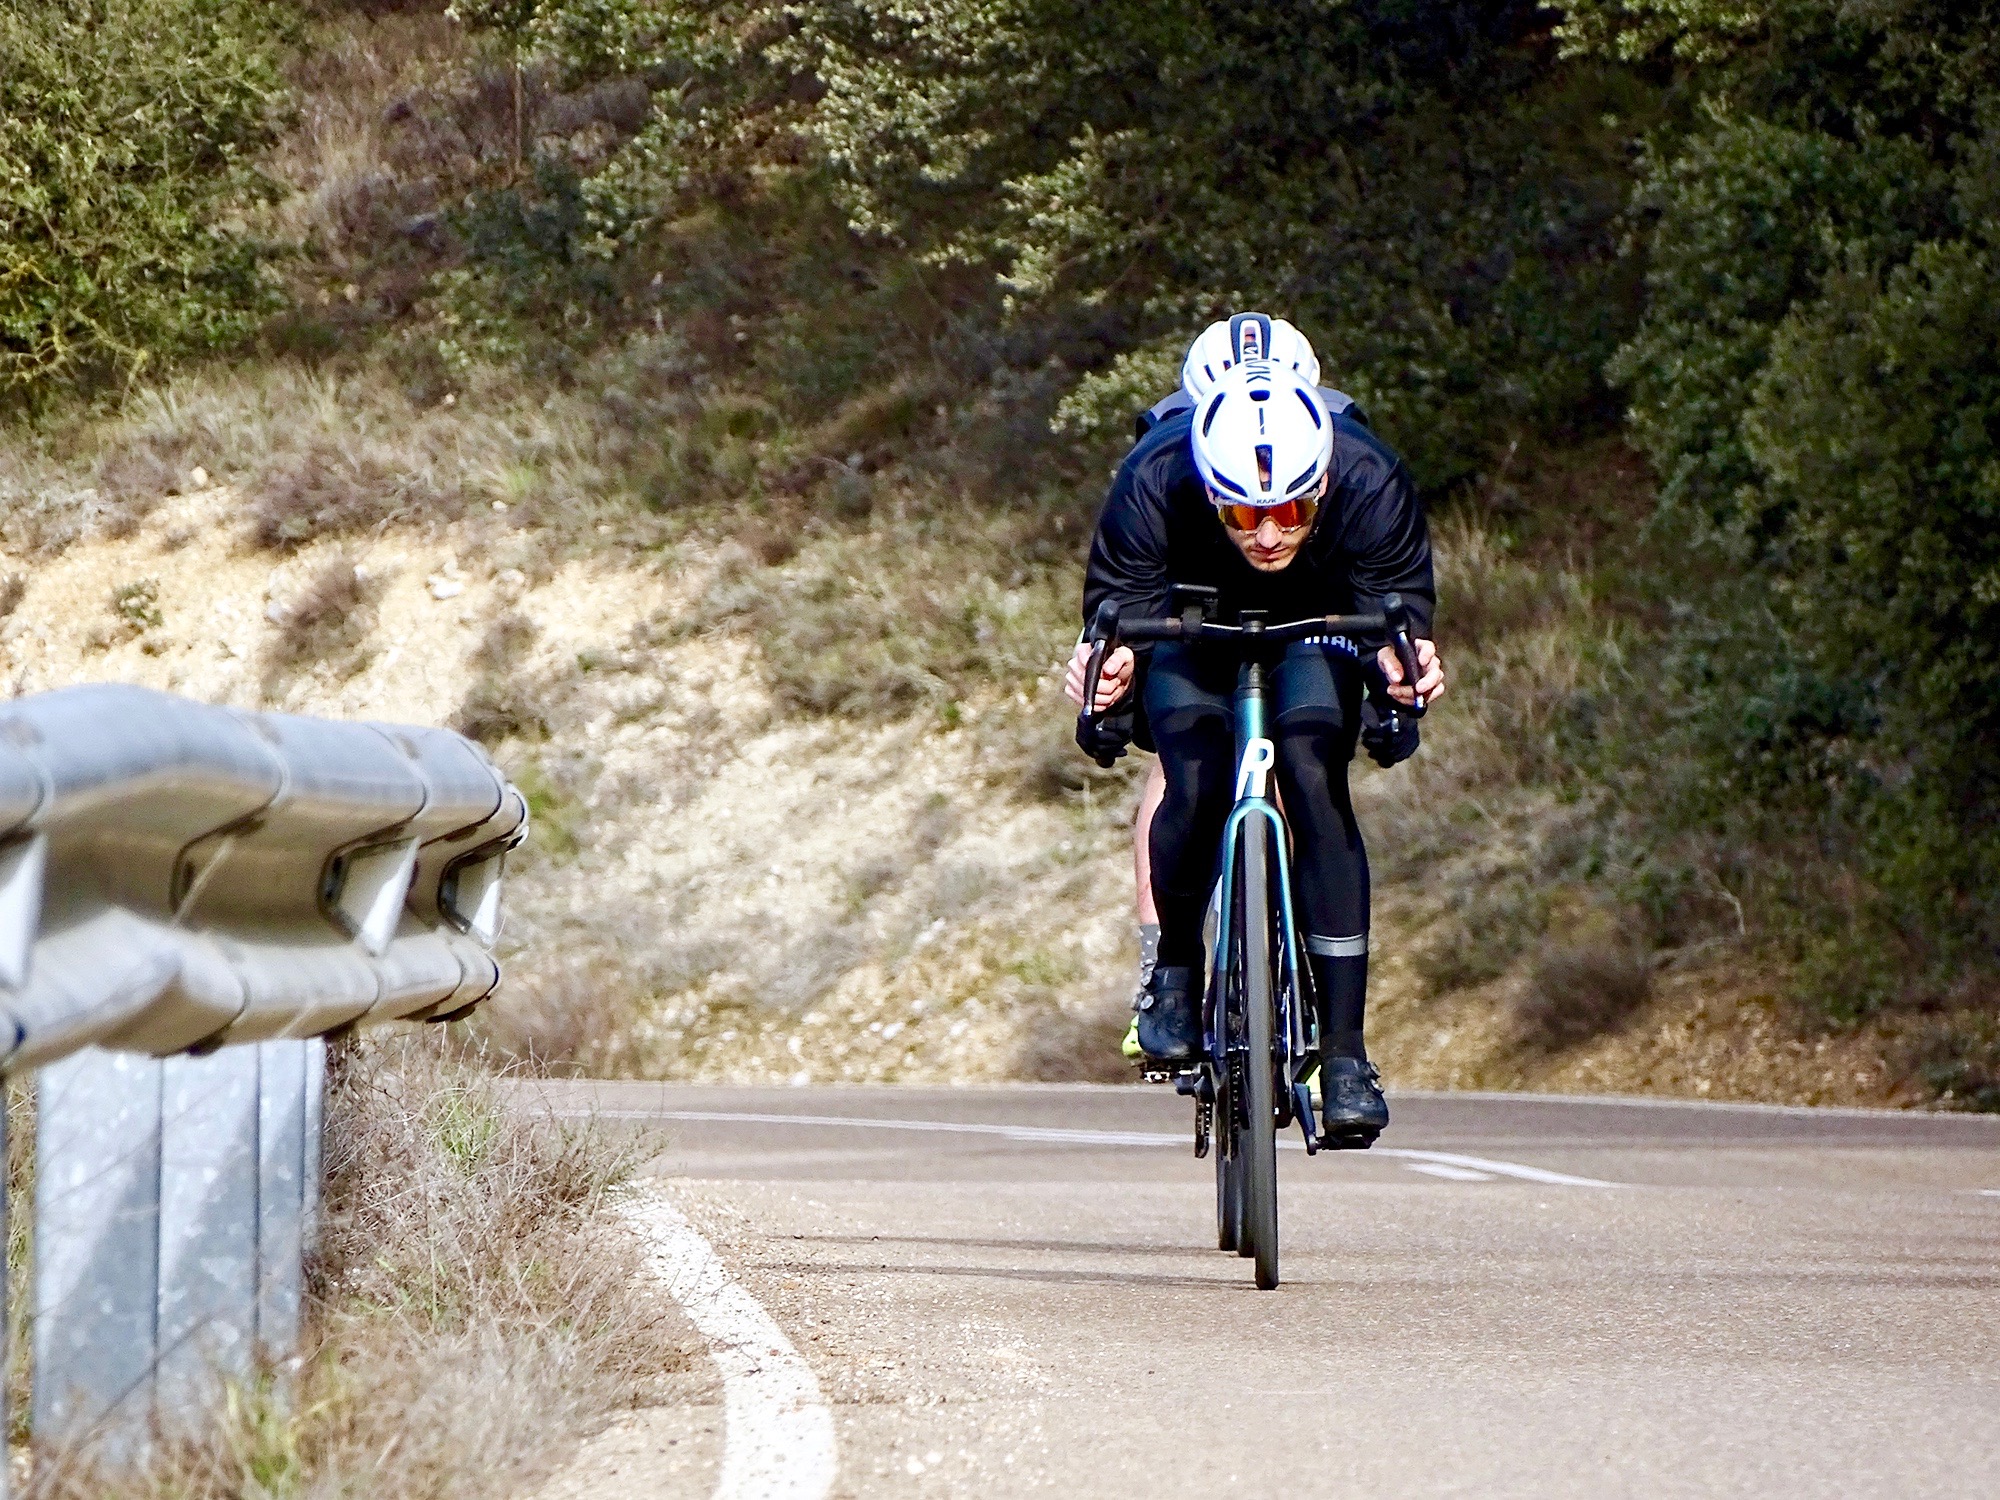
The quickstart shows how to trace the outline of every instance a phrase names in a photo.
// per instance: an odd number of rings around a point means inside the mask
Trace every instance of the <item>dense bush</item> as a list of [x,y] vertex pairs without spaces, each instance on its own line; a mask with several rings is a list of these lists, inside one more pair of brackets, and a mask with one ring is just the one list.
[[246,0],[0,0],[0,392],[33,395],[60,380],[139,367],[157,355],[210,347],[240,336],[266,300],[258,259],[239,212],[257,188],[248,157],[266,138],[279,92],[275,53],[287,7]]
[[[1630,389],[1634,429],[1664,481],[1656,531],[1688,565],[1668,577],[1693,606],[1674,637],[1681,699],[1708,772],[1702,790],[1713,812],[1736,818],[1761,803],[1779,822],[1810,811],[1824,852],[1861,861],[1871,888],[1841,913],[1833,949],[1847,1006],[1962,984],[1968,960],[2000,953],[2000,363],[1993,355],[2000,330],[2000,5],[1924,0],[1858,6],[1831,0],[1592,0],[1574,7],[1575,43],[1673,70],[1676,109],[1645,157],[1639,194],[1648,258],[1645,318],[1613,367]],[[1866,976],[1845,961],[1864,948],[1890,954]]]
[[458,11],[513,48],[559,67],[573,86],[623,73],[656,86],[654,119],[581,184],[578,244],[607,259],[632,242],[729,142],[757,141],[769,166],[821,173],[862,235],[898,246],[931,268],[965,267],[1002,283],[1020,358],[1056,358],[1084,379],[1062,408],[1071,429],[1123,431],[1133,406],[1156,398],[1191,325],[1244,304],[1281,308],[1315,334],[1330,374],[1361,397],[1434,486],[1470,477],[1497,442],[1594,420],[1605,412],[1602,366],[1631,325],[1634,286],[1613,230],[1627,187],[1621,143],[1650,112],[1651,94],[1619,65],[1560,65],[1547,29],[1553,14],[1521,0],[1223,5],[1207,0],[1055,7],[1044,0],[840,0],[806,7],[641,5],[625,0],[466,1]]
[[1630,300],[1611,227],[1626,190],[1619,142],[1650,107],[1648,93],[1618,68],[1559,67],[1546,31],[1553,13],[1521,0],[1213,4],[1213,0],[1122,0],[1081,9],[1034,0],[909,6],[896,0],[845,0],[798,11],[798,28],[774,50],[826,88],[804,125],[838,169],[857,226],[906,241],[928,257],[996,266],[1021,313],[1036,313],[1086,334],[1061,352],[1094,372],[1063,409],[1071,426],[1122,428],[1133,404],[1156,393],[1191,325],[1244,304],[1281,308],[1315,335],[1330,377],[1356,392],[1434,488],[1475,474],[1497,442],[1587,421],[1601,398],[1601,366],[1626,329]]

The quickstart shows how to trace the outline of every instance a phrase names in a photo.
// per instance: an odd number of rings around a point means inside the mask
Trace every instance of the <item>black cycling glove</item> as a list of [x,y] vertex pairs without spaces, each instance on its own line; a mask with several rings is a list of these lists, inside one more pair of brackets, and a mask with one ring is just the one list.
[[1076,741],[1081,750],[1101,765],[1108,767],[1125,754],[1134,737],[1136,728],[1136,709],[1130,696],[1100,716],[1078,715]]
[[1364,698],[1361,707],[1360,742],[1377,765],[1386,768],[1393,767],[1415,754],[1420,744],[1419,722],[1414,716],[1380,708],[1372,695]]

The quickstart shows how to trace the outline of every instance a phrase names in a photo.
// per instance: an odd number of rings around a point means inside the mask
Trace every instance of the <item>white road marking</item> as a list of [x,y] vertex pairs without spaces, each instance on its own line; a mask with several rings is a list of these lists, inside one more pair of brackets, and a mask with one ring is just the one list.
[[659,1189],[650,1189],[628,1201],[623,1212],[647,1240],[650,1267],[707,1342],[724,1384],[725,1420],[724,1456],[715,1500],[823,1500],[833,1485],[837,1464],[832,1418],[812,1371],[772,1318],[728,1273],[710,1245]]
[[1413,1161],[1425,1162],[1514,1178],[1546,1185],[1595,1188],[1610,1188],[1620,1185],[1607,1181],[1571,1175],[1526,1165],[1467,1155],[1421,1150],[1376,1147],[1376,1153]]
[[1981,1189],[1979,1190],[1971,1190],[1978,1195],[2000,1197],[2000,1189]]
[[[1030,1143],[1088,1146],[1187,1147],[1190,1137],[1177,1133],[1121,1131],[1023,1125],[731,1111],[614,1109],[564,1111],[564,1115],[718,1123],[742,1123],[982,1135]],[[1618,1184],[1515,1163],[1453,1153],[1376,1146],[1371,1154],[1555,1186],[1609,1188]],[[1303,1142],[1289,1135],[1280,1138],[1281,1149],[1304,1150]]]
[[561,1112],[567,1117],[619,1118],[818,1126],[996,1136],[1026,1142],[1082,1145],[1187,1146],[1189,1136],[1156,1132],[1132,1132],[1001,1124],[891,1119],[871,1117],[716,1111],[588,1108]]
[[[1948,1120],[1969,1130],[1983,1128],[2000,1131],[2000,1115],[1926,1109],[1777,1104],[1740,1101],[1703,1100],[1609,1094],[1527,1093],[1515,1091],[1471,1090],[1398,1089],[1396,1097],[1431,1102],[1487,1102],[1511,1105],[1604,1106],[1642,1110],[1678,1110],[1709,1114],[1744,1113],[1816,1119],[1845,1118],[1908,1122]],[[1115,1089],[1126,1085],[1053,1085],[1049,1088],[1075,1089],[1081,1087]]]
[[1413,1162],[1407,1164],[1408,1170],[1452,1181],[1473,1182],[1485,1182],[1494,1180],[1492,1174],[1439,1163]]

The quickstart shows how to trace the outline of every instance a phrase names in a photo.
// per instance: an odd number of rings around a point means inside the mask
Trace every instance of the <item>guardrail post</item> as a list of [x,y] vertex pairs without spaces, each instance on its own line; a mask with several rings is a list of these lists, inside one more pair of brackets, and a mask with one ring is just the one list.
[[308,1255],[317,1249],[324,1181],[323,1149],[328,1045],[324,1038],[313,1038],[306,1043],[305,1127],[304,1134],[305,1165],[303,1177],[304,1201],[302,1240],[304,1250]]
[[89,1049],[42,1072],[36,1217],[35,1430],[43,1440],[87,1444],[113,1460],[139,1451],[155,1429],[185,1431],[212,1414],[221,1384],[292,1356],[298,1343],[309,1218],[317,1199],[324,1042],[286,1040],[163,1061]]
[[152,1411],[161,1428],[180,1433],[211,1411],[221,1382],[248,1376],[254,1356],[260,1240],[260,1047],[228,1048],[206,1057],[173,1057],[163,1063],[158,1268],[157,1364]]
[[255,1336],[260,1360],[275,1365],[294,1354],[299,1339],[308,1200],[315,1195],[312,1179],[317,1173],[317,1151],[309,1146],[309,1091],[313,1077],[311,1055],[325,1045],[316,1041],[278,1041],[259,1044],[253,1050],[259,1063],[257,1226],[257,1268],[255,1290]]
[[107,1455],[130,1454],[145,1437],[157,1354],[160,1141],[163,1065],[153,1058],[92,1050],[52,1063],[39,1074],[35,1222],[33,1426],[39,1438],[68,1443],[102,1441]]

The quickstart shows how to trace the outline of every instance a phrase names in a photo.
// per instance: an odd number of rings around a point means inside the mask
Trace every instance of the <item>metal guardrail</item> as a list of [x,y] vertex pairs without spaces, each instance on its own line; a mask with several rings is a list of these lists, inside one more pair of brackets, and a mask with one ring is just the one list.
[[316,1200],[324,1034],[381,1020],[453,1020],[494,990],[503,856],[526,834],[526,802],[475,744],[449,731],[237,712],[134,687],[97,685],[42,694],[0,708],[0,1072],[11,1078],[39,1069],[35,1195],[34,1425],[37,1436],[128,1450],[202,1412],[217,1383],[289,1353],[297,1337],[302,1260]]

